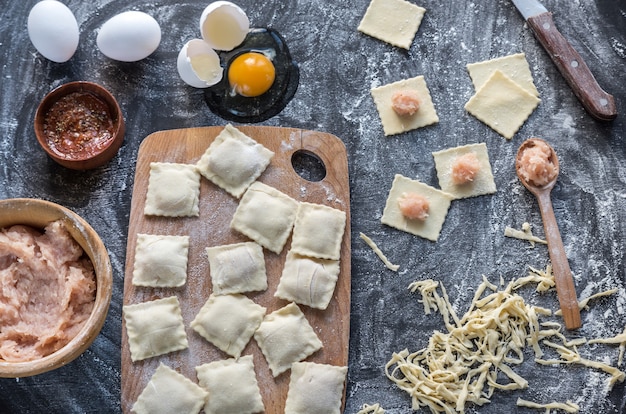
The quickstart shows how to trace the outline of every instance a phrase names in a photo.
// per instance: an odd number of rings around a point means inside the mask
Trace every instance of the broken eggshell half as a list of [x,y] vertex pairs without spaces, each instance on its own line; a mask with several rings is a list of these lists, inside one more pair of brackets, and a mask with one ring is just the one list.
[[242,43],[249,31],[250,27],[250,22],[245,12],[237,5],[228,1],[217,1],[208,5],[201,14],[200,23],[200,30],[203,40],[211,47],[216,50],[225,51],[231,50]]
[[220,57],[211,46],[201,39],[192,39],[185,44],[180,50],[177,61],[177,69],[182,80],[189,85],[196,88],[206,88],[214,85],[220,82],[223,76],[223,69],[220,64]]

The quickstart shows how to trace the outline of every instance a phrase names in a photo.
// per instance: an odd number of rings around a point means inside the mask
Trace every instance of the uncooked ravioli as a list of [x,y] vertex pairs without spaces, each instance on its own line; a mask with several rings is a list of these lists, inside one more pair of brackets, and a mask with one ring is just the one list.
[[267,28],[257,28],[250,31],[241,45],[232,50],[225,52],[219,52],[221,61],[227,72],[232,61],[243,53],[258,52],[270,57],[275,69],[275,79],[270,89],[261,95],[254,97],[247,97],[235,94],[228,80],[228,76],[224,76],[219,83],[205,90],[205,100],[210,110],[224,119],[237,122],[254,123],[261,122],[274,116],[281,112],[294,96],[299,82],[299,69],[297,64],[293,61],[284,38],[275,30]]

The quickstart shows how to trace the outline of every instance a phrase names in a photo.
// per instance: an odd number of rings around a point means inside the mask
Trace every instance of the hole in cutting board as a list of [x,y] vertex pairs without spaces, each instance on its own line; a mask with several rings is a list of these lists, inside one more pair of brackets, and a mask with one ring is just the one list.
[[304,150],[298,150],[292,154],[291,161],[294,171],[302,178],[308,181],[315,182],[323,180],[326,175],[326,167],[322,160],[312,152]]

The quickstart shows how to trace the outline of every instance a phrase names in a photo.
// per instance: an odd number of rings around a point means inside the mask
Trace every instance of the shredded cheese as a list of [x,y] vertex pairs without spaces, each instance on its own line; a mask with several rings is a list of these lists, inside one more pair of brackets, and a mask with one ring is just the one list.
[[393,271],[397,271],[400,266],[392,264],[378,247],[374,241],[366,235],[360,231],[360,238],[365,241],[365,242],[383,262],[387,268]]
[[[582,300],[578,303],[579,310],[588,309],[588,303],[592,300],[596,299],[600,297],[608,296],[618,292],[618,289],[614,288],[615,289],[610,289],[605,291],[599,292],[593,295]],[[562,315],[562,314],[561,310],[555,311],[555,315]]]
[[564,402],[566,403],[553,402],[545,404],[540,404],[518,398],[517,402],[517,406],[531,408],[546,409],[546,414],[548,414],[553,410],[560,410],[564,411],[568,413],[578,413],[580,409],[578,405],[570,401]]
[[591,368],[602,370],[611,376],[611,377],[607,383],[607,391],[610,391],[616,382],[623,382],[626,377],[626,374],[618,369],[608,364],[583,358],[582,358],[575,347],[571,348],[551,342],[544,339],[543,343],[548,346],[556,350],[562,359],[555,359],[545,360],[537,358],[534,360],[538,363],[544,365],[571,364],[579,364]]
[[509,227],[509,226],[505,227],[504,234],[506,237],[510,237],[529,241],[532,247],[534,247],[536,243],[547,244],[547,241],[536,236],[532,235],[531,227],[529,223],[526,222],[522,224],[522,229],[520,230]]
[[606,344],[619,344],[618,366],[621,366],[623,362],[624,353],[626,349],[626,327],[622,333],[611,338],[601,338],[589,340],[589,344],[599,343]]
[[[560,364],[575,363],[606,372],[611,376],[607,383],[609,389],[618,381],[623,381],[626,374],[618,369],[607,364],[582,358],[575,347],[587,343],[585,338],[567,339],[562,332],[562,326],[556,322],[539,322],[539,317],[552,314],[551,310],[529,305],[515,290],[532,283],[537,284],[537,292],[543,292],[554,287],[554,276],[549,265],[544,272],[531,268],[528,276],[514,280],[502,289],[488,281],[484,276],[466,313],[460,318],[455,314],[443,285],[431,279],[413,282],[409,286],[410,292],[420,292],[425,314],[438,310],[444,321],[446,332],[434,331],[426,347],[416,352],[411,352],[407,349],[394,353],[385,367],[386,377],[411,396],[413,411],[425,406],[433,413],[446,413],[463,412],[468,404],[483,405],[489,402],[495,390],[515,390],[527,388],[529,383],[515,371],[515,367],[523,363],[525,346],[533,348],[536,362],[540,364]],[[551,348],[560,355],[560,359],[544,360],[542,346]],[[623,336],[616,337],[612,343],[621,343],[626,347],[626,329]]]
[[381,407],[379,403],[377,403],[372,405],[366,404],[364,404],[361,409],[356,413],[359,414],[384,414],[385,410]]

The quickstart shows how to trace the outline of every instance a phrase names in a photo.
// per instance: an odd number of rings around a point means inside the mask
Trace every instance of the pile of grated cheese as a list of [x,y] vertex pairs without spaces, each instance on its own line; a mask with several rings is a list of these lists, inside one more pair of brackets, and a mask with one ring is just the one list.
[[[578,364],[604,371],[610,375],[607,385],[608,390],[618,381],[623,381],[626,374],[613,366],[583,358],[578,352],[577,347],[588,342],[584,337],[569,342],[562,332],[562,326],[556,322],[540,322],[539,317],[553,314],[550,310],[528,304],[514,291],[530,283],[537,283],[537,292],[545,292],[556,285],[549,265],[545,272],[531,268],[528,276],[514,280],[501,290],[484,277],[476,292],[467,312],[460,319],[454,312],[445,289],[440,283],[431,279],[411,283],[409,289],[413,292],[420,291],[426,315],[433,311],[439,311],[443,318],[447,332],[434,331],[427,346],[419,351],[411,353],[406,349],[394,354],[385,367],[387,377],[411,396],[413,411],[425,406],[433,413],[463,413],[468,403],[483,405],[489,402],[495,390],[514,390],[528,388],[528,382],[513,370],[524,361],[523,349],[529,345],[534,352],[536,362],[543,365],[564,364]],[[542,346],[549,347],[559,355],[559,359],[543,359]],[[626,335],[618,335],[604,343],[619,343],[621,350],[626,343]],[[581,307],[587,306],[589,298],[581,302]],[[517,404],[533,404],[521,399]],[[579,409],[570,405],[569,409]]]

